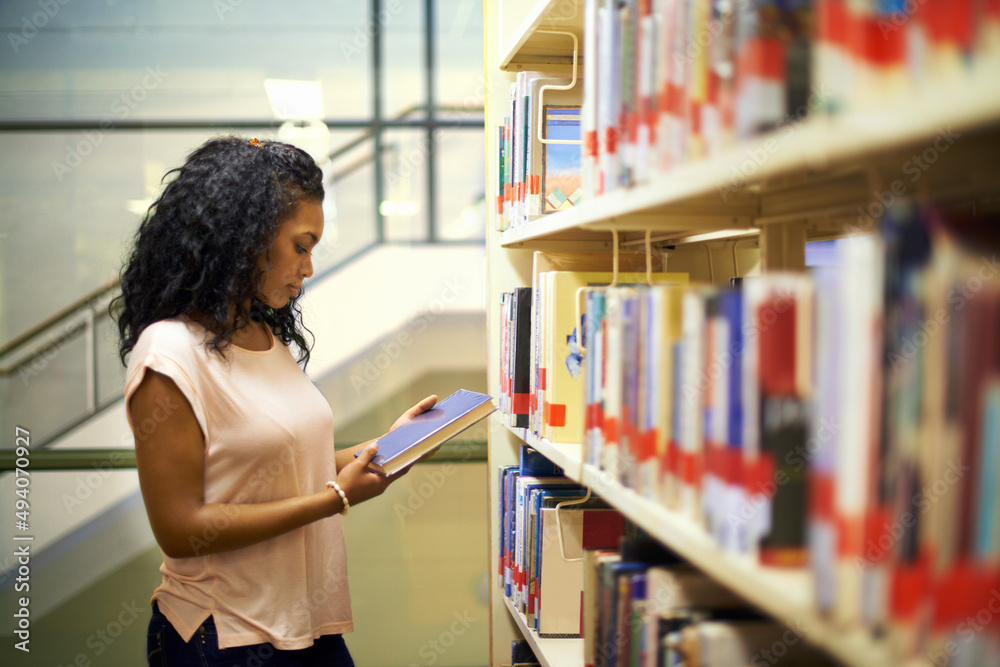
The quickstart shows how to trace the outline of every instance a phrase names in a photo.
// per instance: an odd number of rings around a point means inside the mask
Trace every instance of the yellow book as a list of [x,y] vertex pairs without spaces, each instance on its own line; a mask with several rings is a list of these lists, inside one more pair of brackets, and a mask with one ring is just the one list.
[[[581,272],[557,271],[550,273],[546,299],[547,330],[545,352],[546,381],[543,413],[547,437],[554,442],[582,443],[584,436],[584,356],[580,351],[579,336],[583,324],[577,320],[577,291],[585,287],[603,287],[609,285],[614,275],[610,272]],[[652,281],[657,284],[687,285],[688,273],[652,273]],[[646,273],[619,273],[618,285],[646,285]],[[584,315],[584,300],[580,299],[579,317]]]

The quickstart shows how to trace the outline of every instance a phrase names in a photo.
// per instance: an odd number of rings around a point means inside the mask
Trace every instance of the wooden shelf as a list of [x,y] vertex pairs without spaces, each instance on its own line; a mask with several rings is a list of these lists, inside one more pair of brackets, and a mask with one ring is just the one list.
[[567,477],[586,485],[648,533],[710,576],[777,620],[801,631],[806,639],[847,664],[861,667],[896,664],[891,647],[887,642],[874,639],[862,629],[838,627],[816,611],[812,574],[805,568],[785,569],[762,566],[750,557],[724,552],[702,528],[689,519],[665,508],[614,481],[609,474],[574,457],[583,450],[580,444],[555,444],[519,429],[511,429],[514,434],[562,467]]
[[570,638],[554,639],[540,638],[534,629],[529,629],[524,617],[513,605],[510,599],[505,598],[505,603],[523,636],[527,639],[540,663],[544,667],[579,667],[583,665],[583,639],[574,639]]
[[572,65],[572,41],[569,37],[540,33],[539,30],[556,30],[572,32],[582,41],[583,27],[583,3],[566,0],[539,0],[530,5],[525,12],[517,12],[517,3],[508,2],[516,8],[510,12],[524,17],[509,35],[503,34],[498,61],[500,70],[511,71],[545,69],[544,65]]
[[[984,61],[964,77],[935,83],[906,97],[877,108],[835,116],[815,115],[743,144],[725,154],[681,166],[642,185],[615,191],[583,202],[580,206],[543,217],[501,233],[500,245],[511,248],[525,247],[536,241],[579,241],[581,232],[611,229],[677,233],[681,236],[723,230],[743,231],[768,223],[802,219],[818,214],[821,219],[840,217],[845,223],[858,219],[857,206],[868,207],[879,189],[887,189],[895,179],[908,194],[931,187],[938,192],[975,184],[975,173],[992,173],[979,167],[994,164],[998,138],[993,131],[985,142],[979,135],[1000,125],[1000,60]],[[926,151],[934,152],[933,163],[947,162],[948,166],[925,164],[924,170],[908,160]],[[752,185],[734,182],[735,174],[745,174]],[[995,180],[984,176],[981,186],[996,188]],[[815,232],[814,236],[829,236],[828,229]]]

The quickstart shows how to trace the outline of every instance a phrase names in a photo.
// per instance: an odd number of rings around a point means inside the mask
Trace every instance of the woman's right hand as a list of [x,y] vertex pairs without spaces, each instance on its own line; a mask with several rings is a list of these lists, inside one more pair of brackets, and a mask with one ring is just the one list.
[[362,449],[360,454],[352,461],[341,469],[337,476],[337,482],[345,493],[351,506],[381,495],[390,484],[398,475],[391,477],[382,476],[368,470],[367,465],[377,453],[377,443],[373,442]]

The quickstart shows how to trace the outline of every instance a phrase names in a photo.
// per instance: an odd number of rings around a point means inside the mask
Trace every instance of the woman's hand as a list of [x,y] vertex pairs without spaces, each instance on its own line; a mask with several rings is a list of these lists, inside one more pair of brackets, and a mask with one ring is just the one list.
[[[377,441],[365,446],[355,458],[353,455],[355,449],[346,450],[354,458],[341,467],[337,480],[352,506],[382,494],[389,485],[407,473],[413,464],[387,477],[368,471],[367,465],[377,453]],[[407,410],[397,419],[389,430],[391,432],[411,420],[418,415],[431,409],[437,402],[437,396],[432,394]],[[424,458],[428,457],[434,452],[429,452]]]
[[367,465],[377,453],[377,443],[373,442],[362,449],[360,454],[352,461],[343,467],[337,475],[337,481],[345,493],[351,506],[382,494],[389,485],[396,477],[386,477],[368,470]]
[[416,416],[433,408],[438,399],[436,395],[430,395],[422,400],[417,404],[407,410],[397,419],[389,430],[390,432],[410,421]]

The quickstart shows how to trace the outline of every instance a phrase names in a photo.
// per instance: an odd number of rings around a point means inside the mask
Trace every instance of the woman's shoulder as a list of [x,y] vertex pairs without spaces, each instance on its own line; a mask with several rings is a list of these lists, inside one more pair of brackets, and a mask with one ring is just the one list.
[[207,332],[205,328],[191,320],[183,317],[176,317],[157,321],[147,326],[138,337],[133,353],[138,352],[141,356],[152,352],[174,356],[187,356],[191,354],[197,354],[198,349],[203,347],[207,340]]

